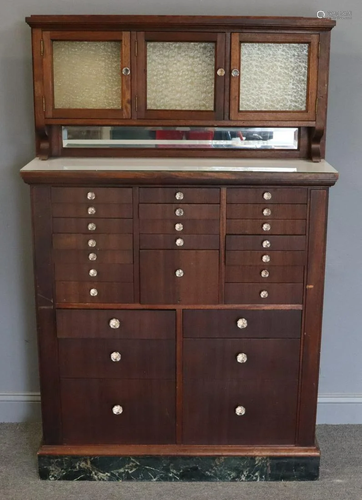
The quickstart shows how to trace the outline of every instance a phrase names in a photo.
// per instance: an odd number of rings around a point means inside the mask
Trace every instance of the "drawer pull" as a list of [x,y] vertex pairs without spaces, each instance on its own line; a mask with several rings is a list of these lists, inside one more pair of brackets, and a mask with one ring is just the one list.
[[184,194],[181,192],[177,192],[175,195],[176,200],[183,200],[184,198]]
[[262,261],[265,263],[270,262],[271,258],[270,255],[266,254],[262,256]]
[[98,273],[96,269],[90,269],[89,272],[89,276],[94,277],[96,277]]
[[245,318],[242,318],[238,319],[236,323],[238,328],[241,329],[243,329],[247,327],[248,326],[248,322]]
[[175,226],[175,230],[178,231],[182,231],[183,229],[183,224],[179,223],[176,223]]
[[95,247],[96,245],[96,240],[92,239],[88,240],[88,246],[91,247]]
[[236,69],[232,69],[231,73],[232,77],[239,77],[240,73],[238,69],[234,68]]
[[271,214],[271,209],[267,208],[264,208],[263,211],[263,215],[266,216],[270,216]]
[[119,405],[114,405],[116,406],[113,406],[112,410],[113,414],[118,415],[122,414],[123,412],[123,407]]
[[260,293],[260,297],[264,299],[267,298],[268,298],[269,295],[267,291],[266,290],[262,290]]
[[93,215],[97,212],[96,211],[95,207],[88,207],[87,211],[89,215]]
[[267,223],[263,224],[262,227],[263,231],[267,231],[266,232],[271,230],[271,225]]
[[87,195],[87,199],[89,200],[93,200],[97,197],[96,196],[94,192],[88,192]]
[[91,296],[94,297],[98,295],[98,290],[94,288],[92,288],[89,293],[90,293]]
[[263,240],[262,245],[263,248],[270,248],[271,244],[269,240]]
[[266,200],[270,200],[272,198],[272,194],[270,192],[267,192],[263,193],[263,199]]
[[114,362],[119,362],[121,359],[121,353],[120,353],[116,351],[111,353],[110,357],[113,363]]
[[184,271],[182,269],[178,269],[175,271],[175,275],[178,277],[183,277],[184,275]]
[[248,359],[246,354],[244,353],[241,353],[237,354],[236,358],[237,362],[242,364],[247,362],[247,358]]
[[245,407],[241,406],[237,406],[235,409],[235,413],[237,416],[241,416],[245,415],[246,411]]
[[180,247],[184,245],[184,240],[182,238],[178,238],[177,240],[176,238],[175,244],[176,242],[176,246]]
[[91,261],[95,261],[97,259],[97,255],[94,253],[90,253],[88,256],[89,260]]
[[112,329],[116,329],[120,328],[120,320],[116,318],[112,318],[111,320],[110,318],[109,325]]
[[94,223],[89,223],[88,226],[87,225],[89,231],[93,231],[96,230],[96,224]]
[[179,217],[184,215],[184,210],[181,208],[177,208],[175,211],[175,215]]
[[268,270],[262,270],[260,274],[261,274],[261,277],[265,278],[269,277],[269,273],[270,274]]

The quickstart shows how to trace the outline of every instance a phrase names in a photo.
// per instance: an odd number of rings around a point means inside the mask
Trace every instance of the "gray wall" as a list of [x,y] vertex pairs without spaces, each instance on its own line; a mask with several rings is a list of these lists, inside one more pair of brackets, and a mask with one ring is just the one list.
[[328,121],[327,160],[340,171],[341,178],[336,187],[331,190],[324,323],[320,388],[319,422],[362,422],[362,364],[360,360],[362,345],[360,310],[362,306],[361,293],[361,253],[362,241],[360,215],[362,187],[362,129],[361,125],[362,107],[361,89],[362,73],[362,40],[361,23],[362,5],[360,0],[353,0],[348,3],[334,0],[324,1],[277,0],[273,2],[229,0],[186,0],[182,2],[173,0],[126,0],[122,2],[113,0],[2,0],[0,10],[0,280],[0,422],[33,418],[38,414],[38,383],[32,271],[32,259],[28,187],[23,184],[19,176],[19,169],[34,157],[33,136],[30,30],[23,20],[28,14],[166,14],[315,16],[318,10],[352,10],[352,20],[339,20],[337,26],[332,32],[330,99]]

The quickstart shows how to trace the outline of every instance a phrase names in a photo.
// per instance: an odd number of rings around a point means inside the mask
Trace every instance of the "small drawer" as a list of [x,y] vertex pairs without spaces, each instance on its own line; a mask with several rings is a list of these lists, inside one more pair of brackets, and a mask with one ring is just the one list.
[[88,218],[53,218],[52,225],[52,233],[58,233],[93,234],[131,234],[133,230],[133,219],[98,219],[95,221],[90,217]]
[[51,194],[53,203],[86,203],[93,202],[109,204],[125,204],[132,203],[132,188],[111,188],[89,187],[53,187]]
[[64,444],[162,444],[175,443],[175,384],[173,380],[129,380],[107,379],[62,379],[61,385],[62,431]]
[[69,264],[55,263],[55,281],[77,281],[84,282],[82,281],[107,282],[133,283],[133,264],[102,264],[89,262],[89,264],[76,264],[78,263]]
[[225,281],[230,283],[234,282],[239,283],[302,283],[304,278],[304,266],[246,266],[226,266],[225,273]]
[[219,249],[219,236],[215,235],[195,235],[179,234],[175,235],[149,234],[140,234],[140,249],[183,249],[188,250],[211,249],[209,250]]
[[114,234],[106,235],[105,234],[97,235],[61,234],[53,234],[53,249],[72,250],[83,250],[96,251],[105,249],[106,250],[132,250],[133,246],[133,234],[121,234],[112,235]]
[[86,251],[78,250],[65,250],[53,249],[53,259],[55,263],[70,264],[75,263],[84,264],[82,265],[90,264],[93,266],[98,263],[111,264],[133,264],[133,251],[111,250],[105,250],[99,251],[92,249]]
[[176,204],[139,204],[139,215],[140,219],[169,219],[180,222],[182,223],[183,219],[219,219],[219,205],[191,204],[186,204],[182,205]]
[[306,221],[302,220],[270,220],[266,221],[261,219],[257,220],[249,220],[227,219],[226,232],[229,234],[242,234],[249,235],[261,234],[265,235],[269,234],[278,235],[306,235]]
[[234,309],[230,310],[224,309],[218,310],[187,310],[183,311],[183,334],[185,338],[201,337],[210,338],[299,338],[301,334],[301,328],[302,312],[299,310],[270,310]]
[[307,203],[308,192],[307,189],[301,188],[281,188],[268,187],[264,188],[227,188],[227,203],[246,203],[254,204],[267,202],[270,204],[287,204],[285,203],[294,204]]
[[294,220],[305,220],[307,216],[307,205],[298,204],[292,205],[270,205],[266,203],[264,204],[228,204],[226,209],[227,215],[227,219],[262,219],[266,222],[271,219]]
[[156,219],[152,220],[142,219],[139,222],[139,229],[141,234],[206,234],[210,235],[215,234],[219,234],[220,227],[219,220],[215,219],[191,220],[184,220],[180,221]]
[[276,250],[281,250],[296,251],[305,250],[306,242],[305,236],[271,236],[267,235],[257,236],[240,236],[228,235],[226,238],[226,250],[234,251],[239,250],[263,250],[267,251]]
[[59,303],[114,303],[132,303],[134,300],[133,287],[133,283],[121,284],[123,283],[87,282],[56,281],[56,302]]
[[62,310],[56,310],[57,334],[59,338],[88,338],[133,339],[174,339],[176,326],[175,311],[133,310]]
[[168,188],[163,187],[161,188],[140,188],[139,193],[139,199],[141,203],[196,203],[200,204],[205,203],[217,204],[220,200],[220,190],[217,188],[186,188],[182,187]]
[[225,283],[225,303],[230,304],[302,304],[303,300],[303,284],[294,284],[289,283],[283,284],[261,284],[263,283],[253,284]]
[[60,378],[103,378],[126,379],[175,379],[175,342],[171,340],[156,340],[134,339],[130,340],[114,339],[59,339],[59,358]]
[[53,217],[59,217],[63,218],[72,217],[86,217],[90,219],[107,218],[120,218],[131,219],[133,216],[133,209],[131,204],[98,204],[91,202],[86,204],[82,203],[76,204],[71,204],[53,203],[52,210]]
[[267,264],[269,269],[270,266],[298,266],[306,264],[306,253],[303,251],[269,251],[269,249],[265,249],[264,251],[226,251],[226,266],[258,266]]

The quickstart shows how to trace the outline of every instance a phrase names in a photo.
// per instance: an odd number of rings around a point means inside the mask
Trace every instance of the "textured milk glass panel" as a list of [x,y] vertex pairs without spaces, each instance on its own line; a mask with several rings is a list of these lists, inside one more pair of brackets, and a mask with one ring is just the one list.
[[147,42],[147,109],[195,110],[213,111],[214,107],[215,49],[215,43],[183,42]]
[[306,109],[308,66],[308,44],[292,43],[241,43],[240,95],[239,110],[248,110],[302,111]]
[[121,107],[121,42],[92,42],[54,41],[53,47],[54,95],[54,108],[112,109]]

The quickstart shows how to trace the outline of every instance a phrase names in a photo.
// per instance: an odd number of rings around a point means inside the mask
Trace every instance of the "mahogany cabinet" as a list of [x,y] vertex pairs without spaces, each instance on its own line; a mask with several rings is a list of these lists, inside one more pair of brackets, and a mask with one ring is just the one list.
[[130,480],[302,480],[318,478],[320,453],[315,434],[324,278],[328,191],[339,175],[323,158],[328,74],[329,34],[334,22],[326,19],[141,16],[33,16],[27,20],[32,27],[37,158],[22,169],[21,176],[31,186],[40,376],[42,400],[43,440],[38,456],[40,477],[49,479]]

